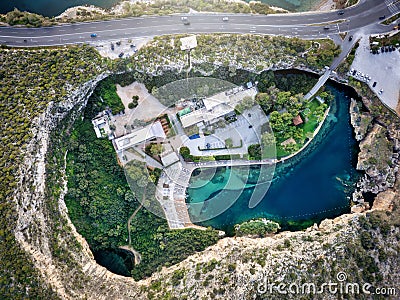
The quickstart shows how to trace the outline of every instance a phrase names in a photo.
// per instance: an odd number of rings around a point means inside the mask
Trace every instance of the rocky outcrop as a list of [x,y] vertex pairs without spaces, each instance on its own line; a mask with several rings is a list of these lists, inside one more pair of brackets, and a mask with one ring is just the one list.
[[[27,148],[24,161],[19,170],[20,178],[14,199],[16,203],[18,215],[17,225],[14,232],[16,239],[22,246],[25,251],[30,254],[36,267],[41,273],[43,278],[62,299],[94,298],[99,299],[136,299],[137,284],[131,279],[116,275],[110,272],[96,263],[85,239],[78,233],[68,217],[67,209],[63,198],[66,192],[66,181],[60,177],[59,185],[62,189],[56,209],[62,217],[55,220],[47,202],[51,201],[46,196],[47,163],[46,159],[50,140],[50,134],[68,114],[72,114],[70,118],[71,123],[78,117],[85,106],[89,97],[99,81],[108,75],[103,74],[88,82],[74,92],[64,101],[60,103],[50,102],[47,109],[41,116],[34,120],[32,131],[33,137]],[[73,251],[69,245],[71,238],[78,244],[79,251]],[[56,248],[60,253],[57,257],[54,253]],[[125,289],[130,283],[132,288]],[[55,236],[55,241],[51,239]]]
[[[88,245],[70,221],[63,198],[66,192],[66,182],[60,177],[59,186],[63,189],[59,197],[56,209],[60,212],[60,219],[55,221],[48,207],[45,191],[47,174],[46,156],[49,146],[49,135],[67,114],[72,114],[70,121],[74,120],[85,106],[89,95],[103,75],[83,86],[62,103],[51,103],[45,113],[35,121],[33,132],[34,137],[29,145],[24,162],[20,169],[20,180],[14,199],[17,204],[18,220],[15,232],[16,239],[32,257],[35,264],[44,278],[62,299],[174,299],[208,299],[212,298],[253,299],[258,296],[266,296],[262,289],[265,278],[274,283],[300,281],[308,281],[316,282],[318,277],[330,281],[339,271],[344,271],[354,280],[358,279],[356,261],[349,258],[349,252],[359,248],[360,219],[366,215],[357,212],[321,222],[320,226],[314,225],[305,231],[280,233],[274,236],[260,239],[242,238],[225,238],[203,252],[193,255],[177,265],[164,269],[145,280],[136,283],[133,279],[113,274],[96,263]],[[388,190],[388,185],[383,182],[396,173],[400,147],[398,129],[375,124],[371,132],[366,135],[362,143],[358,168],[366,172],[365,186],[361,180],[360,190],[365,191],[387,191],[378,195],[374,205],[374,209],[392,208],[398,191],[394,189]],[[374,256],[382,277],[395,285],[400,282],[390,276],[400,273],[399,267],[396,263],[397,257],[390,257],[382,262]],[[399,233],[399,228],[393,228],[385,240],[379,239],[376,246],[388,252],[392,251],[385,241],[392,241]],[[371,160],[374,156],[374,149],[391,160],[392,164],[371,166]],[[52,236],[54,236],[61,255],[55,256]],[[337,299],[337,295],[323,294],[319,299]],[[392,145],[392,151],[379,151],[387,145]],[[270,299],[282,299],[281,294],[276,294]],[[297,295],[288,295],[285,299],[297,299]],[[75,243],[78,250],[70,247],[71,241]],[[376,138],[381,142],[379,147],[375,145]],[[360,211],[367,208],[364,203]]]
[[395,197],[399,197],[398,192],[397,194],[394,190],[390,189],[390,190],[385,191],[378,194],[374,201],[372,209],[375,210],[392,211],[394,203]]
[[[357,169],[365,172],[363,179],[359,182],[358,186],[362,192],[371,192],[376,194],[394,186],[395,181],[398,170],[398,152],[396,152],[394,145],[394,140],[388,129],[378,124],[374,124],[372,129],[365,138],[360,143],[360,151],[358,158]],[[390,135],[391,140],[388,139],[387,135]]]
[[371,125],[372,117],[367,113],[361,113],[359,106],[359,105],[355,99],[351,99],[350,106],[350,117],[351,123],[354,129],[355,137],[356,141],[361,141],[365,136],[368,130],[370,123]]

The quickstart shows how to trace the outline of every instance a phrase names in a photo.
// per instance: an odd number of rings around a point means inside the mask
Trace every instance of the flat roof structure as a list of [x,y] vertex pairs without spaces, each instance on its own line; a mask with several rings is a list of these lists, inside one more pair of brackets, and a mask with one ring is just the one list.
[[111,131],[108,121],[108,116],[103,112],[101,112],[91,121],[93,125],[94,130],[96,134],[97,138],[101,138],[110,135]]
[[163,156],[161,156],[161,160],[164,166],[167,167],[179,161],[179,158],[175,152],[172,152]]
[[204,114],[206,114],[206,109],[202,108],[203,109],[196,110],[190,113],[184,115],[180,117],[181,122],[183,127],[185,128],[196,124],[204,121]]
[[253,98],[257,95],[257,90],[255,86],[254,86],[249,89],[245,89],[242,87],[235,87],[234,89],[216,94],[203,100],[204,105],[205,107],[191,112],[184,115],[180,117],[181,123],[184,128],[197,124],[201,122],[212,123],[219,118],[224,116],[234,111],[236,105],[240,103],[245,97],[249,97]]
[[166,136],[162,127],[161,123],[158,121],[151,124],[146,127],[136,130],[131,133],[116,139],[115,140],[115,144],[118,152],[150,140],[155,139],[165,139]]

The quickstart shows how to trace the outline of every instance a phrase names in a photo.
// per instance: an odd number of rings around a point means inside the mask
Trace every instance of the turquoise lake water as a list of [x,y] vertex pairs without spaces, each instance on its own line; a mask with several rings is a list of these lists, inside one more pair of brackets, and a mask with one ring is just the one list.
[[[335,94],[335,100],[332,104],[330,113],[319,133],[307,149],[294,158],[277,165],[272,183],[259,205],[252,209],[248,207],[249,198],[254,191],[253,187],[245,188],[238,198],[238,191],[224,189],[230,175],[239,175],[235,177],[243,178],[244,171],[237,167],[228,170],[224,168],[204,170],[194,173],[191,179],[191,186],[188,190],[188,201],[192,220],[208,214],[213,215],[212,209],[213,205],[206,201],[218,201],[227,205],[232,204],[230,208],[223,213],[207,221],[197,223],[206,226],[211,226],[228,232],[232,230],[233,225],[254,218],[265,217],[279,221],[290,228],[291,223],[311,220],[317,222],[325,218],[337,216],[349,211],[349,199],[359,175],[354,168],[357,148],[352,132],[352,128],[349,119],[349,100],[344,93],[329,85],[329,89]],[[206,204],[201,211],[193,208],[205,199]],[[257,169],[252,169],[249,174],[257,177]],[[204,185],[205,180],[213,180]]]
[[[57,16],[65,10],[70,7],[87,4],[94,5],[105,8],[109,8],[121,1],[118,0],[48,0],[15,0],[11,1],[3,0],[0,3],[0,13],[5,13],[14,9],[15,7],[22,11],[28,11],[40,14],[46,16]],[[304,11],[309,10],[316,3],[320,2],[320,0],[262,0],[262,2],[275,6],[278,6],[293,11]]]

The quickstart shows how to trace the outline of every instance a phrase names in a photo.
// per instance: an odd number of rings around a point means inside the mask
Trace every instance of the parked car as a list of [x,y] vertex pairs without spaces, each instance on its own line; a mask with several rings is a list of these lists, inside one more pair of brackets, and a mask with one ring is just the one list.
[[122,58],[124,55],[124,53],[122,52],[117,56],[120,58]]
[[375,87],[377,84],[377,82],[375,81],[372,86],[373,87]]
[[352,35],[348,37],[350,38],[347,40],[352,41],[353,37]]
[[379,20],[383,20],[387,17],[384,15],[382,16],[381,17],[380,15]]

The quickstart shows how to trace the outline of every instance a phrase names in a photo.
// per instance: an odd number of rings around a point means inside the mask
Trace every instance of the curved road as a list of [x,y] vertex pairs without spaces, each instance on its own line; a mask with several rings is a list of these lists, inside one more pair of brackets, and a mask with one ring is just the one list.
[[[379,17],[384,16],[388,17],[400,11],[400,2],[396,0],[362,0],[359,5],[343,10],[343,15],[339,15],[337,11],[263,15],[237,14],[187,14],[191,25],[184,25],[181,20],[182,15],[150,16],[83,23],[68,24],[51,27],[34,28],[0,27],[0,44],[11,46],[49,46],[115,40],[123,38],[139,38],[156,36],[168,34],[189,33],[243,33],[295,36],[308,39],[321,38],[347,31],[353,31],[362,28],[366,28],[368,34],[386,32],[392,28],[388,26],[379,25]],[[229,21],[225,22],[221,21],[223,16],[229,16]],[[97,38],[91,38],[90,33],[97,33]],[[323,29],[329,22],[329,29]]]

